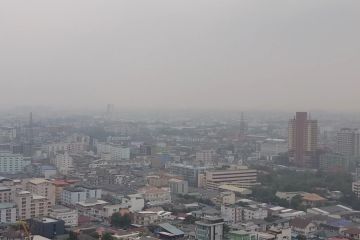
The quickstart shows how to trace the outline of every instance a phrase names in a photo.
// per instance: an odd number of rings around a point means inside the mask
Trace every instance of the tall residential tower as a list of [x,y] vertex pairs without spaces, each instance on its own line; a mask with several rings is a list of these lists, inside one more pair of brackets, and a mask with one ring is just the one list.
[[318,125],[317,120],[311,120],[306,112],[297,112],[295,117],[289,120],[288,131],[288,136],[289,158],[291,163],[299,167],[315,167],[317,163],[316,158],[316,153],[318,146]]

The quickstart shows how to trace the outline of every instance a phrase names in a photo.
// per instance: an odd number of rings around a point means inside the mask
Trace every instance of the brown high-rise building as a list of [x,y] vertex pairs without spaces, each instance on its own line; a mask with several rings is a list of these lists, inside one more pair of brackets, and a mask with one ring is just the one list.
[[295,118],[289,120],[288,132],[289,158],[291,163],[297,166],[302,167],[316,167],[316,153],[318,146],[318,124],[316,120],[309,119],[306,112],[297,112]]

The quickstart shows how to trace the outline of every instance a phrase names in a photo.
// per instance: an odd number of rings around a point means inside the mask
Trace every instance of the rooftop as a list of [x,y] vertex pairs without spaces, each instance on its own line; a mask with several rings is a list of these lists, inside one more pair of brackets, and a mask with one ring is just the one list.
[[45,179],[41,178],[32,178],[34,179],[30,179],[29,182],[30,183],[37,185],[40,184],[44,183],[48,183],[49,181]]

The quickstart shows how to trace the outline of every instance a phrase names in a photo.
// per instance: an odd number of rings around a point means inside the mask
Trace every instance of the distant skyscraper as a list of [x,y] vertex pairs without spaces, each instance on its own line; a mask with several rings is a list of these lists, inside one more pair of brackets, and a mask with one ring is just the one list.
[[342,155],[346,157],[359,157],[360,155],[360,133],[357,129],[343,128],[338,132],[337,133],[337,152]]
[[111,119],[113,116],[114,109],[114,105],[112,104],[107,104],[106,117],[109,119]]
[[289,156],[290,162],[297,166],[302,167],[314,167],[316,164],[316,151],[318,147],[318,124],[316,120],[308,119],[306,112],[297,112],[295,118],[289,120],[288,131],[288,136]]
[[246,121],[244,117],[244,113],[242,111],[241,115],[240,126],[239,132],[239,136],[238,136],[240,141],[246,140],[245,139],[247,134],[248,126]]

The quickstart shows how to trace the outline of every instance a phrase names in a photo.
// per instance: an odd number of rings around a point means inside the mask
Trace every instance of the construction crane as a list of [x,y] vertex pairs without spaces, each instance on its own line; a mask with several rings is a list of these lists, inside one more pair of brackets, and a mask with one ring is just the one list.
[[23,240],[31,240],[34,238],[31,235],[31,234],[28,223],[25,221],[17,221],[17,225],[20,226],[20,227],[23,231],[24,233]]

